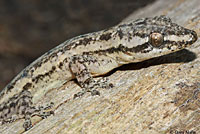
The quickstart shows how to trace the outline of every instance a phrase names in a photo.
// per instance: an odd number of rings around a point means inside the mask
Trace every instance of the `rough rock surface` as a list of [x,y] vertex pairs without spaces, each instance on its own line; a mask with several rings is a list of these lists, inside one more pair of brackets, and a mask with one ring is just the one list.
[[[115,70],[107,76],[112,83],[114,83],[115,87],[109,90],[101,89],[101,96],[92,96],[88,94],[85,95],[81,98],[73,100],[73,94],[81,90],[79,86],[73,81],[68,82],[59,89],[51,90],[41,101],[41,103],[52,101],[56,104],[55,115],[42,120],[38,117],[34,117],[34,128],[24,133],[29,134],[34,134],[38,133],[43,134],[61,134],[65,133],[74,134],[79,133],[96,134],[104,133],[143,134],[153,134],[170,133],[174,134],[178,132],[186,132],[200,133],[200,39],[196,43],[189,48],[178,52],[139,63],[128,64]],[[135,13],[131,14],[128,18],[124,20],[140,18],[146,16],[153,16],[163,14],[171,17],[173,21],[197,32],[198,36],[200,35],[200,0],[167,0],[169,1],[160,0],[147,7],[144,8]],[[21,127],[24,121],[20,120],[11,124],[5,125],[0,127],[0,133],[19,133],[23,132],[23,128]]]

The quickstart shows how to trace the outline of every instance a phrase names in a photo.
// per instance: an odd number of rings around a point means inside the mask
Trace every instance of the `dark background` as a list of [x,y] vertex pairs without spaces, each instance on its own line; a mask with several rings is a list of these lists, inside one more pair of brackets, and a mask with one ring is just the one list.
[[0,3],[0,90],[5,87],[5,85],[25,67],[38,57],[50,49],[58,45],[66,40],[70,38],[81,34],[100,30],[117,24],[123,19],[131,13],[136,10],[147,5],[147,4],[151,4],[154,0],[58,0],[60,1],[52,0],[1,0]]

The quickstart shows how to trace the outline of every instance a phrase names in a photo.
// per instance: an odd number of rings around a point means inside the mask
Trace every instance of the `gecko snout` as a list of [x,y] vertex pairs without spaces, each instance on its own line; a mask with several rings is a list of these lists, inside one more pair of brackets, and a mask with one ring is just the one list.
[[197,41],[198,37],[196,32],[195,31],[191,31],[192,39],[191,44]]

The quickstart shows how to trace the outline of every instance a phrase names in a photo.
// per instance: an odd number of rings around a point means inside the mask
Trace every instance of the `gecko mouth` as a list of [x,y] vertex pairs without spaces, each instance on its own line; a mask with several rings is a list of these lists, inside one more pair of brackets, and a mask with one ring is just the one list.
[[132,56],[132,53],[130,52],[125,52],[126,55],[131,56]]

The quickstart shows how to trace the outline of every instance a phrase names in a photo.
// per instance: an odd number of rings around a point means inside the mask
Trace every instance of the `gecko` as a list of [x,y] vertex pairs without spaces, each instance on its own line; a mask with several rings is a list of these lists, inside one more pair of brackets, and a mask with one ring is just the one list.
[[91,33],[78,36],[68,40],[47,52],[37,59],[18,74],[5,88],[0,91],[0,121],[1,125],[13,122],[20,119],[25,119],[23,126],[26,131],[33,127],[31,120],[32,116],[38,116],[42,118],[45,118],[53,114],[53,111],[44,111],[52,105],[44,106],[37,106],[38,100],[46,94],[49,90],[61,87],[65,83],[75,78],[82,90],[76,94],[74,94],[74,98],[81,97],[87,92],[89,92],[93,95],[101,95],[97,88],[112,88],[113,84],[108,82],[103,78],[99,80],[95,80],[94,77],[101,76],[122,65],[130,63],[135,63],[174,52],[185,48],[193,44],[197,39],[197,35],[195,31],[187,29],[173,22],[169,17],[162,15],[158,16],[150,17],[133,20],[96,32]]

